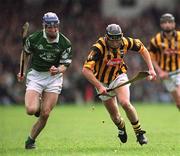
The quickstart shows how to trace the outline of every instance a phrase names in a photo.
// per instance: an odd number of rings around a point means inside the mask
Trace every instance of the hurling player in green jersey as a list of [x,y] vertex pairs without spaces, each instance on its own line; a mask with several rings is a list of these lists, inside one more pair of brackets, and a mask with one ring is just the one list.
[[[33,126],[29,136],[25,143],[25,149],[31,149],[35,148],[35,141],[37,137],[42,130],[45,126],[51,111],[56,104],[58,99],[58,97],[61,92],[63,80],[63,74],[71,63],[72,61],[72,53],[71,42],[60,32],[59,25],[60,22],[58,17],[55,13],[49,12],[43,15],[43,30],[32,33],[25,41],[24,50],[21,55],[21,63],[24,57],[24,70],[22,75],[22,67],[17,76],[19,81],[22,81],[24,79],[28,62],[30,66],[27,73],[26,82],[25,104],[27,115],[34,115],[38,117],[37,122]],[[31,56],[31,61],[28,60]]]

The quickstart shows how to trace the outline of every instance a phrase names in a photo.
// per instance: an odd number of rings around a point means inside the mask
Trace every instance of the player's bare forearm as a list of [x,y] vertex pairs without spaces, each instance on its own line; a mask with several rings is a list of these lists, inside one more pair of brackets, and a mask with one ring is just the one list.
[[141,53],[142,56],[147,65],[149,70],[154,70],[154,69],[151,59],[150,55],[146,48],[144,48],[144,49]]
[[83,67],[82,72],[82,73],[86,78],[94,87],[98,89],[99,93],[103,93],[101,94],[107,93],[107,91],[105,87],[98,81],[91,70],[85,67]]
[[144,49],[141,53],[142,56],[148,67],[149,71],[149,72],[152,77],[151,79],[154,79],[155,81],[156,77],[156,73],[153,66],[153,63],[152,63],[150,55],[146,48],[144,48]]
[[152,62],[156,71],[158,72],[156,73],[160,73],[162,70],[159,66],[155,60],[152,60]]
[[52,76],[57,74],[60,73],[66,73],[64,72],[68,69],[67,68],[65,65],[61,65],[57,67],[55,67],[54,65],[50,67],[52,68],[49,69],[49,71]]
[[101,85],[100,83],[93,74],[93,73],[90,69],[83,67],[82,73],[86,78],[89,82],[97,88]]

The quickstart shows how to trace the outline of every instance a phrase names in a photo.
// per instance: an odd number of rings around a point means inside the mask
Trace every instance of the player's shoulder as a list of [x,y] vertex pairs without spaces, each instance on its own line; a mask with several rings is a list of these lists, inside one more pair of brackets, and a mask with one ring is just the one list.
[[42,37],[43,35],[43,31],[41,30],[42,31],[38,31],[34,32],[28,36],[28,39],[31,41],[33,41],[37,39],[38,38]]
[[162,33],[160,32],[158,32],[152,36],[151,39],[153,39],[161,37]]
[[122,41],[123,39],[123,43],[126,45],[131,44],[133,44],[134,41],[141,41],[139,39],[135,39],[131,37],[124,37],[123,35]]
[[64,45],[65,46],[71,46],[71,42],[64,34],[60,33],[59,34],[59,43]]
[[104,48],[105,50],[106,45],[107,47],[105,40],[105,38],[103,37],[99,37],[96,41],[92,46],[91,49],[99,49],[101,52]]
[[122,40],[123,38],[123,41],[128,41],[139,40],[140,42],[140,39],[138,38],[128,37],[130,36],[126,37],[123,36]]
[[123,40],[124,46],[128,48],[129,49],[130,47],[130,50],[133,46],[140,47],[144,47],[144,45],[140,39],[138,38],[127,37],[123,37]]
[[101,41],[101,42],[105,42],[105,38],[103,37],[99,37],[96,42]]
[[106,46],[105,38],[103,37],[99,37],[93,45],[95,45]]

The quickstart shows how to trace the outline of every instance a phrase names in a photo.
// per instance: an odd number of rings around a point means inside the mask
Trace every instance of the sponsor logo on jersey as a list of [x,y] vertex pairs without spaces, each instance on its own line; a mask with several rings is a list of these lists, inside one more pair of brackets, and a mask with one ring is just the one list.
[[123,64],[123,60],[120,58],[113,58],[115,59],[106,60],[107,64],[106,62],[107,66],[115,66]]
[[39,55],[40,57],[41,58],[46,61],[51,62],[52,62],[56,59],[56,55],[55,55],[52,53],[43,53]]
[[43,50],[44,49],[42,44],[41,43],[38,47],[39,50]]
[[180,52],[176,50],[172,49],[166,49],[168,50],[164,50],[164,54],[168,55],[179,54],[180,54]]

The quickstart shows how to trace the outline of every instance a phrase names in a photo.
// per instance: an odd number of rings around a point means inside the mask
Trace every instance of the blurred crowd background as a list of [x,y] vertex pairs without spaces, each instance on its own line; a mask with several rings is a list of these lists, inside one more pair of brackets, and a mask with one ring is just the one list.
[[[66,35],[71,40],[73,48],[73,61],[70,67],[64,77],[64,84],[62,93],[59,100],[60,103],[73,103],[80,104],[99,100],[95,98],[95,92],[93,88],[81,74],[82,67],[91,46],[99,37],[105,35],[105,29],[108,24],[115,23],[119,24],[123,30],[124,36],[128,36],[134,38],[138,38],[147,46],[151,37],[160,30],[159,25],[159,19],[162,14],[168,12],[173,14],[176,18],[177,30],[180,22],[180,1],[176,0],[172,0],[167,3],[163,0],[160,4],[153,0],[102,0],[20,0],[16,1],[10,0],[0,0],[1,19],[0,26],[1,27],[0,32],[0,104],[8,105],[9,104],[24,104],[25,83],[18,83],[16,77],[19,70],[19,61],[22,45],[21,33],[23,24],[27,21],[30,23],[30,33],[40,29],[42,29],[42,18],[45,13],[50,11],[54,12],[59,16],[61,23],[60,25],[62,33]],[[131,85],[131,99],[134,101],[161,102],[168,102],[172,100],[170,96],[159,81],[151,82],[144,80]],[[141,70],[145,70],[147,69],[141,56],[134,52],[130,51],[125,57],[128,67],[128,76],[131,77]]]

